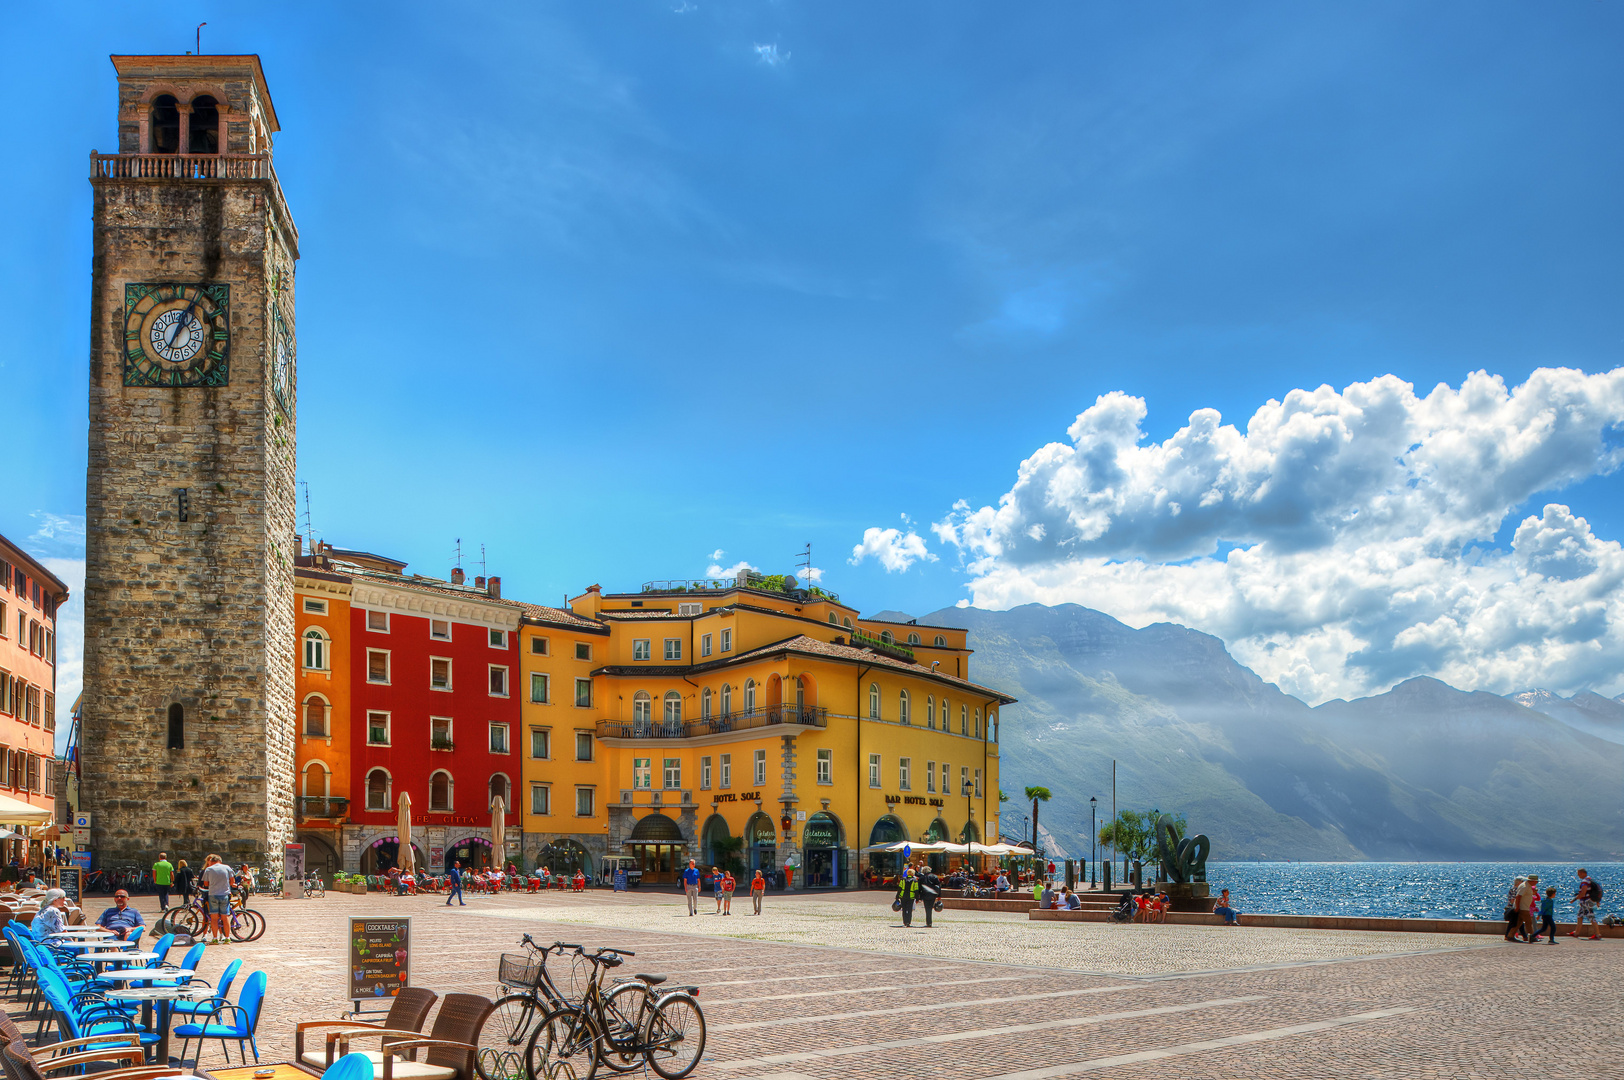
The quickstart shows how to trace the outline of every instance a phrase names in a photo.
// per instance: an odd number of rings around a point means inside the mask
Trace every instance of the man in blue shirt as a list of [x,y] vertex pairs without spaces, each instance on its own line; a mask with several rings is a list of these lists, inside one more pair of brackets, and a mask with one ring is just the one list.
[[466,906],[462,896],[462,880],[463,876],[459,861],[454,860],[448,872],[451,884],[451,889],[445,906],[450,906],[454,897],[460,906]]
[[134,928],[144,927],[144,921],[140,912],[129,905],[129,894],[121,888],[114,895],[114,907],[106,909],[96,920],[97,925],[114,932],[117,940],[128,940]]
[[687,868],[681,873],[689,909],[688,914],[693,917],[697,911],[697,901],[701,880],[701,874],[696,865],[695,860],[690,859]]

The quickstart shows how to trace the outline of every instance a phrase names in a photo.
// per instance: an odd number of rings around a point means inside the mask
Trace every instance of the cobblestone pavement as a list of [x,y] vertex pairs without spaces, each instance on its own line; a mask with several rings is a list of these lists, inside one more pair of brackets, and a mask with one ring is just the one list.
[[1496,937],[1032,923],[994,913],[950,912],[934,930],[902,930],[882,897],[768,898],[767,916],[688,917],[679,897],[657,894],[469,898],[468,907],[448,909],[436,898],[334,895],[311,901],[256,900],[271,927],[257,944],[209,948],[201,972],[211,978],[235,955],[270,975],[270,997],[260,1028],[261,1057],[278,1061],[290,1055],[293,1022],[343,1014],[346,915],[413,915],[414,984],[492,995],[497,954],[515,949],[520,933],[635,949],[632,971],[661,971],[701,986],[710,1039],[696,1077],[735,1080],[847,1079],[857,1067],[866,1079],[951,1076],[1030,1080],[1101,1072],[1121,1078],[1390,1077],[1595,1077],[1620,1075],[1624,1025],[1621,943],[1559,939],[1558,947],[1502,944]]

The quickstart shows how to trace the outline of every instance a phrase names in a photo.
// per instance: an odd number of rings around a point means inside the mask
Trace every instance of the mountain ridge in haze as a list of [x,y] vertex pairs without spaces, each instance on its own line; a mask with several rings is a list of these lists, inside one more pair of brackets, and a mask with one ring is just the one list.
[[[1100,612],[1077,605],[1028,605],[1003,611],[947,607],[919,620],[969,630],[975,680],[1021,699],[1001,713],[1001,779],[1016,806],[1023,785],[1044,784],[1056,793],[1041,820],[1068,849],[1087,852],[1090,795],[1100,798],[1099,822],[1110,820],[1111,762],[1117,760],[1117,806],[1183,812],[1193,829],[1213,838],[1213,859],[1253,858],[1425,860],[1596,857],[1624,851],[1624,747],[1559,717],[1489,693],[1462,691],[1426,677],[1408,680],[1381,695],[1309,707],[1235,661],[1218,638],[1166,622],[1136,630]],[[1587,699],[1573,707],[1593,713],[1602,707]]]

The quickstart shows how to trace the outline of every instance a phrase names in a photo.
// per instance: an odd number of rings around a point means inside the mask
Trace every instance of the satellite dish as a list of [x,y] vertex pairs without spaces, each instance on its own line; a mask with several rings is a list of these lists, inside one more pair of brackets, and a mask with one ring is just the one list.
[[786,575],[784,579],[784,585],[786,590],[794,590],[798,588],[798,584],[796,578],[792,575]]

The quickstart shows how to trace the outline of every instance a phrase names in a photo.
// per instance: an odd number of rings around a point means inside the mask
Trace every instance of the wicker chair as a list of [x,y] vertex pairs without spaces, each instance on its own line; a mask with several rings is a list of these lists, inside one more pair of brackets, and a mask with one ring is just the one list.
[[[475,1065],[480,1031],[495,1003],[479,995],[452,993],[443,998],[429,1036],[425,1038],[412,1032],[368,1031],[341,1032],[338,1036],[339,1054],[348,1053],[351,1040],[378,1036],[393,1037],[387,1045],[381,1065],[374,1075],[385,1080],[476,1080]],[[404,1055],[420,1048],[427,1050],[423,1061],[412,1060]]]
[[[297,1023],[295,1033],[295,1061],[302,1065],[325,1070],[336,1060],[335,1045],[340,1035],[347,1030],[388,1030],[407,1033],[403,1037],[416,1037],[421,1035],[423,1025],[438,996],[435,992],[424,988],[405,987],[395,996],[384,1021],[380,1024],[351,1020],[310,1021]],[[325,1047],[318,1049],[306,1049],[306,1031],[324,1028],[330,1029],[325,1038]],[[380,1063],[384,1054],[376,1051],[371,1053],[375,1064]]]
[[[153,1080],[186,1075],[182,1069],[143,1065],[144,1053],[139,1045],[117,1047],[118,1035],[75,1041],[79,1043],[94,1043],[103,1049],[71,1054],[60,1054],[42,1059],[36,1058],[23,1039],[8,1040],[0,1050],[0,1060],[7,1080],[43,1080],[53,1073],[66,1069],[77,1070],[90,1063],[123,1064],[128,1067],[96,1072],[97,1080]],[[53,1044],[43,1049],[56,1050],[65,1044]]]

